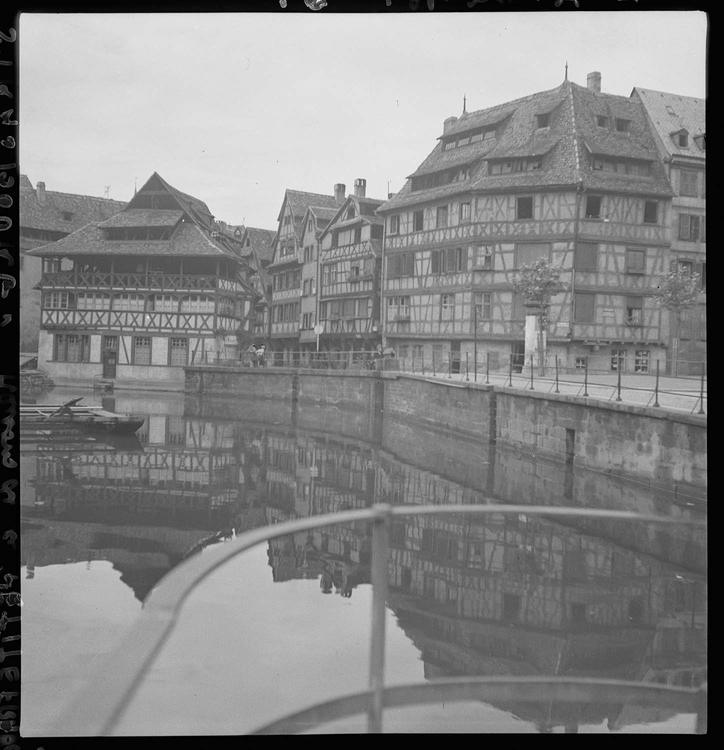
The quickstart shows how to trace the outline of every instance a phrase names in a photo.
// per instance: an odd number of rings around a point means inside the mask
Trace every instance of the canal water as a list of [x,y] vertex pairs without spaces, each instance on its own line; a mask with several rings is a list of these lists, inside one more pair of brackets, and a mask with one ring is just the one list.
[[[423,430],[408,424],[387,424],[375,440],[365,433],[368,414],[318,407],[293,413],[282,402],[258,400],[210,401],[181,395],[118,393],[105,399],[87,392],[84,401],[147,417],[136,437],[120,440],[79,433],[22,432],[21,441],[23,608],[23,736],[41,735],[47,721],[56,719],[140,615],[143,599],[180,562],[251,529],[296,518],[373,505],[502,503],[576,505],[700,519],[705,513],[705,488],[664,486],[551,461],[507,447]],[[457,675],[561,676],[618,679],[697,687],[706,680],[706,583],[704,531],[692,527],[504,514],[487,516],[412,517],[393,522],[388,570],[386,683],[401,684]],[[119,732],[132,735],[232,734],[249,731],[295,710],[367,687],[371,607],[369,523],[364,522],[301,533],[258,546],[219,568],[185,602],[181,619],[125,713]],[[541,697],[540,703],[474,702],[385,712],[385,730],[402,732],[691,732],[694,716],[630,705],[558,704]],[[334,722],[317,731],[364,731],[362,718]],[[38,402],[56,402],[82,394],[59,389],[37,397]]]

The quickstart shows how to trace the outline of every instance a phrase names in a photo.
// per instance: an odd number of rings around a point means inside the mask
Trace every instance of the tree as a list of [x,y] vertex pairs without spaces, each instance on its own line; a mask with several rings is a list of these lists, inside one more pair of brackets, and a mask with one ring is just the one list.
[[674,377],[677,373],[677,365],[681,324],[683,312],[694,306],[701,291],[700,275],[685,268],[678,266],[661,279],[653,296],[658,304],[669,311],[673,325],[672,329],[672,346],[670,372]]
[[555,266],[547,258],[542,258],[531,264],[522,266],[519,270],[513,284],[514,291],[523,297],[526,306],[532,309],[538,318],[538,350],[540,374],[545,375],[544,331],[548,328],[548,313],[552,297],[565,290],[566,286],[560,279],[561,269]]

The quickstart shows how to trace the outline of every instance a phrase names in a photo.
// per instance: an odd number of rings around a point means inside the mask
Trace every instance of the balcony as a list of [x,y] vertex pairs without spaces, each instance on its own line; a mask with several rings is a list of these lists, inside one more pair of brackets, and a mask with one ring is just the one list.
[[243,287],[235,281],[211,275],[183,274],[172,274],[160,272],[141,272],[135,273],[103,272],[95,271],[87,272],[68,270],[69,271],[47,272],[41,276],[40,286],[47,289],[58,288],[111,289],[126,290],[146,289],[166,292],[179,291],[217,290],[233,292],[241,292]]

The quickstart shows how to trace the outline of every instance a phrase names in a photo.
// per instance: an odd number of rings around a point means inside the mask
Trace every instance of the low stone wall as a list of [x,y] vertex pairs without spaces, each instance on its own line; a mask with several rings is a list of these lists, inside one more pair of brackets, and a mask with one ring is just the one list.
[[200,396],[242,396],[248,399],[274,400],[278,409],[291,409],[290,422],[295,425],[298,420],[311,429],[332,428],[357,439],[370,441],[394,451],[403,432],[408,445],[415,437],[415,428],[424,428],[426,434],[453,435],[484,444],[491,442],[513,446],[530,454],[552,459],[566,466],[579,466],[623,476],[640,477],[655,483],[684,483],[700,487],[706,487],[707,420],[702,417],[575,396],[530,392],[496,386],[454,382],[394,373],[321,371],[286,368],[254,368],[186,367],[186,391]]

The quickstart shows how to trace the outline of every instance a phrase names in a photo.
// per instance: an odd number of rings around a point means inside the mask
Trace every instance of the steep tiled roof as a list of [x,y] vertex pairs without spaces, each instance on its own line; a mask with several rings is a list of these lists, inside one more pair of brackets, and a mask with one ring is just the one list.
[[[534,94],[488,110],[466,114],[447,127],[440,139],[483,125],[498,123],[495,142],[482,141],[445,151],[441,141],[413,175],[429,174],[460,165],[473,163],[468,179],[423,190],[412,192],[409,179],[401,190],[381,206],[381,212],[468,192],[492,192],[578,185],[591,189],[640,193],[665,196],[671,194],[670,186],[657,154],[654,140],[641,105],[632,99],[595,92],[566,80],[559,88]],[[635,176],[614,172],[607,173],[592,170],[590,153],[650,162],[651,176]],[[542,156],[542,169],[491,175],[490,160]],[[627,119],[630,124],[628,133],[618,132],[614,126],[615,118]],[[612,126],[606,129],[597,127],[596,115],[607,115]],[[550,115],[547,126],[539,129],[536,115]]]
[[125,227],[132,228],[162,226],[173,226],[183,217],[183,212],[179,210],[149,209],[128,209],[117,214],[99,225],[105,228],[121,228]]
[[70,233],[92,221],[102,221],[122,210],[126,204],[119,201],[103,198],[45,190],[44,197],[38,198],[38,191],[34,188],[26,175],[21,175],[20,184],[20,226],[29,228]]
[[250,247],[256,254],[261,263],[267,263],[271,261],[273,249],[272,244],[276,234],[275,230],[269,230],[251,227],[246,227],[242,236],[243,254],[248,249],[245,245],[247,237],[250,241]]
[[200,227],[194,223],[186,221],[180,223],[169,240],[148,241],[144,240],[125,240],[117,241],[105,239],[101,228],[96,224],[90,224],[55,242],[27,251],[27,255],[42,256],[82,256],[103,255],[190,256],[211,256],[237,258],[237,255],[214,240]]
[[[345,200],[336,210],[333,217],[329,222],[320,236],[325,234],[334,227],[336,229],[357,224],[361,218],[374,225],[381,225],[385,222],[381,217],[376,215],[375,210],[385,202],[381,199],[362,197],[352,194],[347,196]],[[352,204],[355,208],[355,216],[350,219],[342,218],[346,213]]]
[[[669,155],[674,155],[705,159],[705,150],[694,141],[694,137],[705,133],[705,99],[684,96],[635,87],[632,93],[632,98],[638,95],[663,146]],[[684,128],[689,134],[688,147],[682,147],[671,137],[672,133],[678,132]]]
[[209,229],[213,222],[213,217],[207,205],[199,199],[182,192],[169,184],[156,171],[152,175],[129,203],[129,208],[135,208],[137,204],[140,200],[139,196],[143,196],[147,191],[161,189],[171,194],[179,204],[180,208],[186,212],[189,216],[199,221]]
[[[336,209],[338,206],[334,196],[314,193],[310,192],[287,189],[285,192],[285,200],[289,205],[295,220],[301,220],[307,208],[312,206],[322,208],[332,208]],[[277,220],[281,220],[281,210]],[[281,206],[283,210],[284,202]]]

